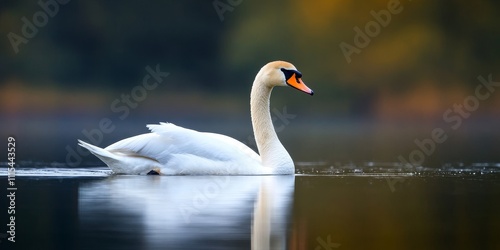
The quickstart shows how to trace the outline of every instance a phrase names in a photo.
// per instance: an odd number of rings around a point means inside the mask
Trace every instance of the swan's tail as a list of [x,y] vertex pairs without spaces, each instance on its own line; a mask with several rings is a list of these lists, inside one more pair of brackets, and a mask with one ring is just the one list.
[[123,174],[147,174],[152,170],[160,174],[161,165],[156,160],[130,152],[111,152],[107,150],[93,145],[85,142],[81,140],[78,140],[78,145],[85,148],[101,160],[110,168],[116,173]]
[[90,152],[101,160],[109,166],[111,167],[111,165],[112,165],[118,161],[118,156],[106,150],[101,148],[85,142],[81,140],[78,140],[78,145],[90,151]]

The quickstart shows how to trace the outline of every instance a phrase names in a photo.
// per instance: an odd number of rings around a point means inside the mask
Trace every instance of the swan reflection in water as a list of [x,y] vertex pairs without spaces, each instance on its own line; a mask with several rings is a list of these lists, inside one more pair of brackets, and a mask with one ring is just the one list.
[[290,222],[294,188],[294,175],[283,176],[112,176],[106,179],[82,185],[79,190],[79,217],[82,239],[96,239],[91,242],[82,240],[83,245],[99,247],[106,245],[123,248],[138,248],[136,247],[179,249],[249,249],[287,249],[287,234]]

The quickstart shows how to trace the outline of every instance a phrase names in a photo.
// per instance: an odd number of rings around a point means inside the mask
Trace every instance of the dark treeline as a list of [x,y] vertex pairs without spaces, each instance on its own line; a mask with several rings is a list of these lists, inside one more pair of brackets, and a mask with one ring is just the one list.
[[148,1],[49,0],[29,1],[4,0],[0,5],[0,29],[2,36],[0,47],[0,85],[15,79],[27,86],[51,86],[57,88],[129,88],[140,82],[145,73],[145,66],[160,64],[161,68],[171,73],[179,88],[196,89],[210,93],[222,90],[246,94],[250,86],[239,82],[250,82],[257,71],[267,61],[281,59],[292,61],[304,72],[305,79],[322,92],[318,99],[330,98],[345,104],[350,111],[364,113],[377,100],[414,91],[417,86],[433,86],[424,90],[445,99],[450,89],[468,92],[477,84],[478,75],[497,74],[500,64],[500,3],[492,0],[468,1],[402,1],[393,0],[337,2],[328,0],[311,2],[297,0],[283,1],[230,1],[226,0]]

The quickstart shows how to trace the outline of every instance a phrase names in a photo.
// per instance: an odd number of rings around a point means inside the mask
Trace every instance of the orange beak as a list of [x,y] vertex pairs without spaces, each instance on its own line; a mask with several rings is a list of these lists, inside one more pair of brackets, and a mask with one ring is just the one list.
[[288,85],[299,90],[308,94],[312,95],[315,93],[310,88],[305,85],[301,79],[302,78],[297,77],[295,73],[286,81]]

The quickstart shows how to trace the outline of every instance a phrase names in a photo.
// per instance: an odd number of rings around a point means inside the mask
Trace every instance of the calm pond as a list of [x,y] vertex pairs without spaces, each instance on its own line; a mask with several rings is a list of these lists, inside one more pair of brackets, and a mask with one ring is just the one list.
[[306,249],[500,249],[500,167],[496,164],[475,164],[459,167],[450,166],[437,169],[411,168],[399,168],[387,163],[367,163],[339,165],[310,163],[297,163],[296,176],[134,176],[114,175],[105,167],[67,168],[35,167],[17,169],[15,183],[15,244],[8,240],[9,207],[7,171],[3,165],[0,171],[1,194],[0,221],[2,225],[0,233],[0,249]]

